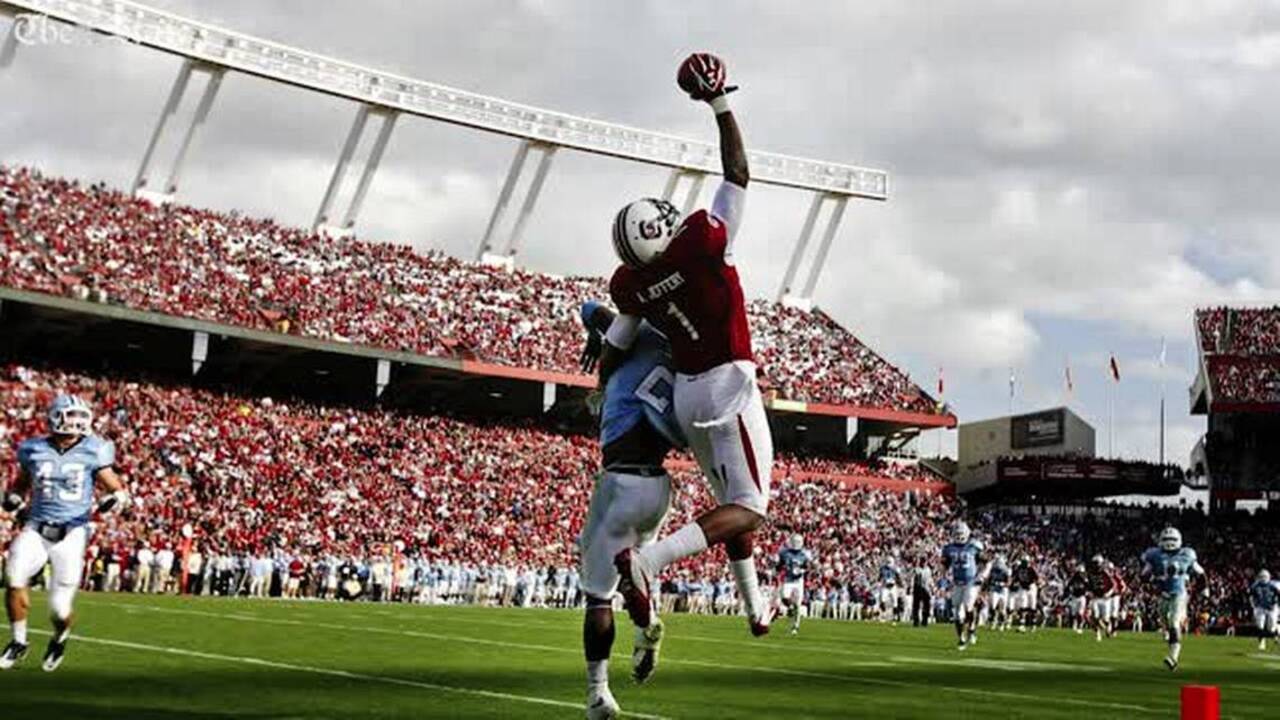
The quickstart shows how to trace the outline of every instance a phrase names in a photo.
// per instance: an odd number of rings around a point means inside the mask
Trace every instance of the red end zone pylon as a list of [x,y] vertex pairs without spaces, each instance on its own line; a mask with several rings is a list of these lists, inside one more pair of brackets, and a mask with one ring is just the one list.
[[1188,685],[1181,688],[1181,720],[1220,720],[1220,695],[1219,688],[1215,686],[1208,686]]

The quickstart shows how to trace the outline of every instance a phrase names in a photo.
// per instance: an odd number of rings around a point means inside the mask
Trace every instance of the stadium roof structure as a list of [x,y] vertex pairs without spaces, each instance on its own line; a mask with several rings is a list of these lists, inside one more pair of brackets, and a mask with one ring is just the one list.
[[[42,31],[52,21],[185,58],[138,169],[133,191],[164,201],[176,192],[181,170],[198,130],[207,120],[226,71],[235,71],[360,103],[314,221],[314,228],[340,234],[352,229],[399,115],[406,114],[515,138],[521,140],[477,250],[477,259],[513,265],[525,225],[532,213],[556,150],[564,148],[665,167],[671,170],[662,195],[670,200],[682,179],[691,181],[683,205],[693,207],[707,175],[718,173],[719,151],[714,144],[528,105],[371,68],[193,20],[125,0],[0,0],[0,13],[15,16],[0,50],[0,68],[9,63],[24,37]],[[777,296],[803,307],[809,306],[849,198],[882,201],[888,199],[888,174],[883,170],[759,151],[748,151],[753,181],[814,192]],[[155,153],[195,71],[207,73],[208,80],[162,186],[155,187],[148,176]],[[347,208],[335,222],[334,206],[350,163],[372,114],[382,122]],[[542,154],[518,214],[505,241],[495,239],[531,150]],[[832,209],[803,283],[796,282],[821,210],[828,203]]]

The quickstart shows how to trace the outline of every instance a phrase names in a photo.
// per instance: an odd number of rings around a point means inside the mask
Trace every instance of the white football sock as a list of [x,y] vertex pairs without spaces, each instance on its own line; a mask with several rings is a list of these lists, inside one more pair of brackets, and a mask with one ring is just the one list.
[[28,644],[27,629],[28,624],[26,620],[12,622],[11,625],[13,640],[23,645]]
[[588,688],[608,684],[608,659],[594,661],[587,661],[587,670]]
[[731,561],[731,567],[739,593],[749,618],[755,619],[760,617],[764,609],[764,602],[760,594],[756,568],[753,558]]
[[696,522],[691,522],[674,533],[653,544],[647,546],[636,553],[650,577],[655,577],[668,565],[706,550],[708,546],[704,532]]

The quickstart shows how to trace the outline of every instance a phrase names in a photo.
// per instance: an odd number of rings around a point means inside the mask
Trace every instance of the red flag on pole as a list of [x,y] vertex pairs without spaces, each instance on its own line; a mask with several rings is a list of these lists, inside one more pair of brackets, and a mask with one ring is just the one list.
[[938,372],[938,393],[940,397],[944,395],[944,369],[940,365]]
[[1065,366],[1065,375],[1066,387],[1068,394],[1073,394],[1074,390],[1074,385],[1069,360]]
[[1116,357],[1112,354],[1110,358],[1110,371],[1115,382],[1120,382],[1120,371]]

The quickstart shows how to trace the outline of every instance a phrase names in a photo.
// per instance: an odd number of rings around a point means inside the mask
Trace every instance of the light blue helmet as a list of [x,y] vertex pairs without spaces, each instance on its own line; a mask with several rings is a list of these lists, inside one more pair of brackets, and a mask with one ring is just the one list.
[[1159,539],[1159,545],[1161,549],[1167,552],[1174,552],[1180,549],[1183,543],[1182,535],[1178,529],[1173,527],[1166,527],[1161,533]]
[[963,521],[958,521],[952,528],[952,540],[957,543],[967,543],[970,539],[971,535],[971,531],[968,525]]
[[88,404],[79,396],[71,394],[59,394],[50,406],[47,414],[50,432],[56,434],[82,436],[90,433],[92,428],[93,414]]

